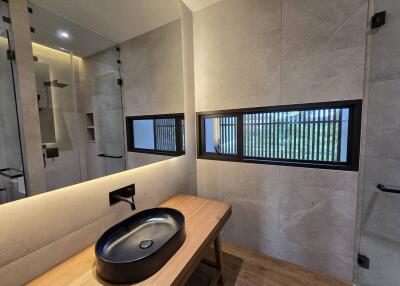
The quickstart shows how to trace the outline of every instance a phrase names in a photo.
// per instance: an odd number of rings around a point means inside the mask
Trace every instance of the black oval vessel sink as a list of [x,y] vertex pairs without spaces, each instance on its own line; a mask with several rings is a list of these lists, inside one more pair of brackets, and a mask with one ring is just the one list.
[[113,283],[133,283],[141,281],[149,277],[158,271],[173,255],[178,250],[185,240],[185,219],[182,213],[177,210],[169,208],[154,208],[142,211],[126,219],[107,230],[100,238],[97,242],[95,248],[97,264],[97,273],[103,280]]

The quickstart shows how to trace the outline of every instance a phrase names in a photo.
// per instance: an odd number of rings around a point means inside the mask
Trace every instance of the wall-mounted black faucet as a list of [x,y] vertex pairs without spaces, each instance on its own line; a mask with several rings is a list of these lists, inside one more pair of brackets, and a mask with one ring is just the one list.
[[133,184],[117,190],[109,193],[109,199],[110,205],[112,205],[122,201],[126,202],[130,204],[132,210],[136,209],[134,198],[135,192],[135,185]]

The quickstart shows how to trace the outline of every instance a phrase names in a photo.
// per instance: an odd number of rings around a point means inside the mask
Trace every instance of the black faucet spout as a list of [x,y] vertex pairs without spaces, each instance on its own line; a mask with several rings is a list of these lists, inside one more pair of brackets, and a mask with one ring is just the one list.
[[113,196],[116,200],[121,201],[122,201],[126,202],[130,204],[132,210],[135,210],[136,208],[134,198],[134,196],[130,197],[125,197],[117,194],[113,194]]
[[136,208],[134,197],[135,193],[135,185],[129,185],[129,186],[119,189],[110,193],[109,192],[109,197],[110,205],[112,205],[122,201],[125,202],[129,203],[129,206],[130,204],[132,210],[135,210]]

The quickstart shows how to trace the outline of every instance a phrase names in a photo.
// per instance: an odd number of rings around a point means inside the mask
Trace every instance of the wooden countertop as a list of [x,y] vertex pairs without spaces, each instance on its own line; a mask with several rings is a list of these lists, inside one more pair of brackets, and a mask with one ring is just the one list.
[[[165,207],[174,208],[184,213],[185,219],[186,239],[183,245],[169,261],[155,274],[149,278],[134,285],[138,286],[148,286],[179,285],[187,278],[187,274],[193,270],[206,249],[210,246],[213,240],[222,228],[228,219],[231,213],[231,206],[227,203],[203,198],[184,195],[178,195],[161,204],[160,207]],[[96,270],[94,244],[86,249],[45,273],[28,283],[31,286],[38,286],[55,285],[59,286],[68,285],[72,286],[109,285],[100,280],[96,274]]]

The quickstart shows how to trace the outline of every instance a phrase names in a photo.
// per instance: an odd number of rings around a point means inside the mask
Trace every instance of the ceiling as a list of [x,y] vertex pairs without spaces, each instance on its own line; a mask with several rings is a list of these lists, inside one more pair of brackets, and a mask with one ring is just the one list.
[[30,1],[58,15],[84,27],[112,41],[119,43],[150,31],[175,20],[179,18],[181,13],[179,0],[83,0],[32,0]]
[[222,0],[182,0],[191,11],[194,12],[198,11],[208,6],[218,2]]
[[[90,55],[115,45],[116,43],[77,24],[55,14],[46,9],[39,6],[29,1],[29,7],[33,8],[33,13],[29,15],[30,26],[35,28],[35,33],[31,33],[32,39],[35,43],[43,44],[49,47],[72,51],[75,55],[83,57]],[[69,37],[67,38],[60,37],[61,32],[68,33]]]
[[[135,37],[155,29],[180,18],[181,14],[180,0],[67,0],[30,0],[30,5],[36,8],[31,16],[31,24],[37,31],[33,37],[35,41],[50,46],[60,47],[72,51],[77,55],[84,57]],[[198,11],[221,0],[181,0],[193,11]],[[56,35],[61,31],[66,31],[71,36],[67,39],[63,39]]]

